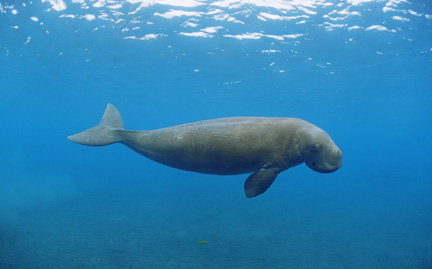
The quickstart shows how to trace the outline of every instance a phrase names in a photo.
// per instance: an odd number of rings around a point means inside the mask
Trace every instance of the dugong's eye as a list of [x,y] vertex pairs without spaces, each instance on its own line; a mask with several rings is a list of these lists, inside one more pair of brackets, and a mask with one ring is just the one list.
[[319,148],[318,145],[314,145],[311,147],[311,151],[314,152],[318,152]]

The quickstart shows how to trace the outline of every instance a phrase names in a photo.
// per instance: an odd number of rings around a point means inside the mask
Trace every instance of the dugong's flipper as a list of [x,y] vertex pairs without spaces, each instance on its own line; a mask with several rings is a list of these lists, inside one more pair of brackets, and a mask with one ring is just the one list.
[[250,175],[245,182],[244,187],[245,193],[248,198],[251,198],[259,195],[263,193],[269,188],[276,178],[279,172],[279,170],[274,168],[261,168],[261,169]]
[[123,130],[123,123],[120,114],[116,108],[112,105],[108,104],[104,114],[102,120],[98,126],[89,129],[80,133],[66,137],[70,140],[77,143],[90,146],[103,146],[115,143],[120,142],[119,132],[117,131]]

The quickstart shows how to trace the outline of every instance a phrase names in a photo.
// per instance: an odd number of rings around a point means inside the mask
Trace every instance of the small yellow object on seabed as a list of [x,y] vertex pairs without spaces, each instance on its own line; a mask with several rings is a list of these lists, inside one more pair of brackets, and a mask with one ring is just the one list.
[[206,240],[200,240],[202,241],[197,241],[197,244],[204,245],[202,244],[206,244],[209,242]]

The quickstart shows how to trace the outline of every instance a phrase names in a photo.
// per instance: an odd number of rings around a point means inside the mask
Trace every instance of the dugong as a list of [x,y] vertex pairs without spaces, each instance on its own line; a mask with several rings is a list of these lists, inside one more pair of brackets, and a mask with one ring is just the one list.
[[294,166],[304,163],[313,170],[322,173],[328,173],[333,172],[340,168],[342,163],[342,153],[326,132],[314,125],[303,120],[294,118],[236,117],[207,120],[160,129],[145,131],[132,131],[124,129],[122,119],[117,109],[109,103],[99,125],[77,134],[68,137],[70,141],[89,146],[103,146],[115,143],[122,143],[138,153],[154,161],[171,167],[194,172],[221,175],[234,175],[248,173],[252,173],[245,182],[244,189],[247,197],[255,197],[265,192],[277,177],[279,173]]

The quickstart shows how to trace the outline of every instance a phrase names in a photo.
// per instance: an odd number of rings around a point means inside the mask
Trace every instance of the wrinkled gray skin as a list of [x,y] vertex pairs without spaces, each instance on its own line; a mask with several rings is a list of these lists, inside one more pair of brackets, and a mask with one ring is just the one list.
[[246,197],[253,197],[264,193],[270,186],[280,172],[297,165],[304,163],[313,170],[322,173],[328,173],[333,172],[340,168],[342,163],[342,155],[340,150],[334,143],[327,133],[315,126],[303,120],[292,118],[274,118],[240,117],[209,120],[149,131],[129,131],[123,129],[123,122],[117,109],[109,103],[101,122],[98,126],[68,137],[71,141],[88,146],[102,146],[114,143],[122,143],[142,155],[159,163],[179,169],[201,173],[221,175],[231,175],[251,173],[244,185]]

